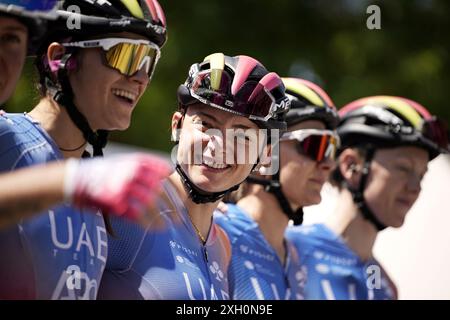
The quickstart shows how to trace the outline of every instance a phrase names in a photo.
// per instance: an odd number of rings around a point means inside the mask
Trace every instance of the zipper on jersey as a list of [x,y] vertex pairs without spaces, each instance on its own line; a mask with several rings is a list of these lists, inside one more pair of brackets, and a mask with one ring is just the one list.
[[204,253],[204,257],[207,263],[209,262],[208,257],[208,253],[205,245],[204,247],[203,245],[202,249]]

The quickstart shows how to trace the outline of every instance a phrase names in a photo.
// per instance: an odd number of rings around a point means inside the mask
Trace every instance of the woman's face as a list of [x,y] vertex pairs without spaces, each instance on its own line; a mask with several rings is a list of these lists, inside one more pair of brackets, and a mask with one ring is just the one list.
[[[319,163],[304,155],[298,153],[296,146],[297,140],[282,141],[280,145],[280,156],[281,164],[280,179],[283,190],[283,192],[293,207],[308,206],[320,203],[321,199],[320,193],[323,185],[328,179],[331,171],[335,165],[334,160],[328,159]],[[317,129],[324,130],[325,126],[322,121],[312,120],[308,120],[300,123],[289,128],[289,132],[302,129]]]
[[417,199],[421,190],[421,181],[426,172],[429,158],[427,151],[420,148],[407,146],[388,149],[382,149],[377,151],[372,161],[364,195],[367,204],[381,222],[386,226],[399,227],[404,223],[405,216]]
[[[74,103],[80,111],[87,119],[90,125],[93,130],[103,129],[108,130],[124,130],[129,127],[132,113],[148,84],[149,79],[144,67],[134,75],[130,77],[123,75],[118,71],[105,65],[103,61],[103,53],[101,48],[80,49],[77,61],[78,66],[76,71],[69,73],[69,78],[74,94]],[[110,37],[121,37],[133,39],[147,39],[143,37],[132,33],[125,33],[125,32],[107,36]]]
[[27,51],[28,31],[26,26],[14,18],[0,16],[0,104],[4,103],[13,93],[16,86],[17,82],[20,77],[24,63]]
[[[177,161],[194,184],[199,188],[207,192],[218,192],[226,190],[237,184],[241,183],[250,173],[258,158],[254,143],[258,140],[259,134],[257,125],[246,117],[238,116],[200,103],[195,105],[189,106],[184,117],[178,112],[174,114],[172,121],[172,130],[173,134],[182,121],[177,154]],[[239,139],[234,139],[231,131],[237,135]]]

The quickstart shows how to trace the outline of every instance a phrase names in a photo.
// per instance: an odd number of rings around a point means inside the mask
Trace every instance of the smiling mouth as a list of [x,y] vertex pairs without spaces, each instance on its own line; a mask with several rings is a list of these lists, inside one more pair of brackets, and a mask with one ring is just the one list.
[[134,104],[137,99],[138,95],[138,94],[126,90],[118,89],[112,89],[112,93],[117,97],[122,100],[128,103],[129,104]]
[[219,164],[214,162],[214,160],[209,158],[203,157],[203,160],[201,165],[211,170],[218,171],[223,171],[231,167],[231,165],[223,164]]

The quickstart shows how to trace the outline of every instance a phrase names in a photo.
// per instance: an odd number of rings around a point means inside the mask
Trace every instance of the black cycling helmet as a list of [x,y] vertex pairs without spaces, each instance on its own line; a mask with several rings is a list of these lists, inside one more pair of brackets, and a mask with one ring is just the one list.
[[[289,99],[285,96],[285,88],[281,79],[275,72],[269,72],[259,61],[247,56],[237,56],[233,57],[227,56],[222,53],[215,53],[204,58],[203,62],[193,64],[189,71],[189,75],[185,83],[178,87],[178,99],[180,111],[184,113],[188,106],[197,103],[201,103],[240,116],[247,117],[263,129],[278,129],[282,131],[286,129],[285,115],[288,110],[290,103]],[[238,188],[240,183],[227,190],[211,193],[200,189],[193,183],[178,162],[176,168],[191,199],[196,203],[204,203],[217,201]]]
[[[359,99],[348,104],[338,111],[341,119],[337,130],[341,140],[341,151],[350,147],[359,147],[366,151],[365,161],[359,186],[355,189],[345,185],[352,194],[354,201],[360,209],[363,216],[380,231],[387,227],[379,221],[367,205],[363,195],[370,169],[370,164],[377,149],[405,146],[414,146],[425,149],[428,153],[430,161],[440,154],[449,152],[449,132],[445,122],[432,115],[426,108],[414,101],[405,98],[392,96],[373,96]],[[339,169],[336,169],[334,176],[336,181],[342,181]]]
[[53,20],[57,17],[56,12],[57,0],[43,0],[39,1],[21,0],[0,0],[0,16],[4,16],[13,17],[17,19],[27,26],[29,35],[28,52],[29,54],[33,54],[46,30],[46,20]]
[[[339,118],[335,107],[331,99],[325,91],[317,85],[309,81],[298,78],[281,78],[286,88],[286,95],[290,101],[290,108],[286,116],[286,120],[288,129],[293,126],[301,122],[311,120],[317,120],[323,122],[327,130],[335,130]],[[280,180],[280,170],[270,177],[270,179],[263,179],[253,176],[247,177],[247,182],[263,185],[266,191],[272,193],[276,198],[282,210],[295,225],[300,225],[303,220],[303,208],[301,207],[294,211],[284,193]]]
[[289,98],[291,102],[290,109],[286,116],[286,120],[288,127],[306,120],[317,120],[322,121],[328,130],[335,130],[339,121],[339,117],[335,106],[331,99],[325,91],[317,85],[309,81],[298,78],[282,78],[286,88],[286,94]]
[[250,57],[241,55],[233,57],[227,56],[222,53],[215,53],[204,58],[203,62],[192,64],[187,81],[178,88],[178,100],[181,108],[200,102],[222,110],[246,117],[258,124],[262,128],[286,130],[286,123],[284,118],[290,104],[289,100],[285,95],[285,88],[282,81],[276,73],[270,72],[258,61]]
[[[105,129],[95,132],[91,129],[84,115],[79,112],[73,102],[73,93],[66,72],[72,67],[73,55],[76,50],[70,47],[77,46],[78,40],[86,40],[99,35],[122,32],[136,33],[145,37],[158,48],[162,47],[167,40],[166,21],[164,13],[157,0],[114,0],[102,1],[80,0],[64,0],[59,2],[57,13],[59,19],[50,23],[42,46],[38,51],[39,56],[36,64],[41,78],[40,82],[43,87],[52,90],[54,99],[66,108],[71,119],[82,132],[87,142],[93,146],[94,155],[103,155],[102,149],[106,146],[108,133]],[[47,45],[54,41],[60,41],[64,39],[69,42],[66,53],[57,66],[50,66],[46,60]]]

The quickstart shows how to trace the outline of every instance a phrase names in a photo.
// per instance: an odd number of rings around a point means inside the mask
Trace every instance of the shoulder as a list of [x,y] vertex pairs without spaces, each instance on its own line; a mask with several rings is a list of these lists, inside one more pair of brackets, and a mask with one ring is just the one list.
[[234,225],[238,227],[245,227],[254,223],[254,222],[247,214],[242,208],[234,204],[227,204],[227,208],[226,211],[222,212],[217,209],[214,213],[214,220],[220,224],[225,224],[225,223]]
[[313,242],[317,237],[318,239],[323,232],[321,225],[316,224],[312,225],[292,226],[286,229],[285,235],[288,240],[295,244],[305,242]]
[[299,255],[304,256],[308,254],[313,252],[318,249],[325,249],[333,246],[334,240],[330,239],[331,237],[330,231],[324,225],[320,224],[316,224],[312,225],[298,226],[292,227],[288,227],[285,234],[286,239],[290,245],[292,245],[298,253]]
[[233,242],[233,238],[238,237],[245,233],[245,231],[253,227],[255,223],[240,207],[234,204],[227,204],[227,209],[225,212],[221,212],[217,209],[214,213],[214,222],[222,228],[228,235]]
[[377,265],[379,266],[383,280],[385,281],[384,286],[387,290],[385,290],[389,293],[387,294],[391,299],[396,300],[398,299],[398,290],[396,284],[379,261],[375,258],[373,258],[373,262]]
[[4,140],[14,138],[29,129],[31,123],[26,120],[25,115],[21,114],[13,114],[5,113],[0,115],[0,139]]
[[30,165],[30,164],[46,162],[59,158],[57,153],[42,132],[38,129],[38,125],[32,122],[30,118],[23,114],[5,114],[0,115],[0,171],[8,171],[13,169]]

